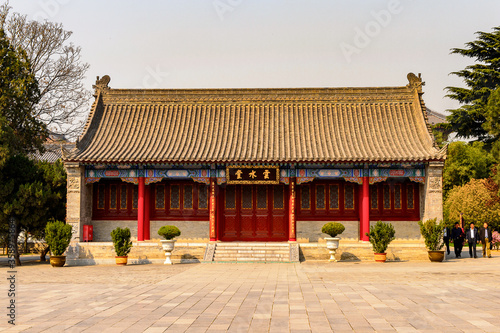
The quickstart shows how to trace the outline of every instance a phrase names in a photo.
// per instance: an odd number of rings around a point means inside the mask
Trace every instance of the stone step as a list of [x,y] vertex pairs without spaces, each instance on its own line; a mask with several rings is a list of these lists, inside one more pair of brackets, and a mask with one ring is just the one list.
[[239,250],[227,249],[217,249],[216,248],[215,253],[255,253],[263,254],[261,253],[278,254],[289,254],[289,250],[258,250],[244,249]]
[[264,243],[244,242],[229,242],[225,243],[217,243],[217,247],[280,247],[284,247],[288,248],[290,244],[286,243]]
[[285,246],[218,246],[217,244],[217,249],[234,250],[247,250],[245,249],[252,250],[287,250],[291,247]]
[[[278,243],[252,242],[229,242],[225,243],[213,243],[209,249],[208,245],[206,255],[209,259],[205,260],[216,262],[292,262],[290,253],[293,249],[294,257],[298,255],[298,249],[294,249],[299,245],[285,242]],[[294,259],[294,262],[298,262],[298,259]]]
[[289,258],[254,258],[246,257],[236,258],[229,257],[225,258],[214,258],[213,262],[290,262]]
[[288,258],[290,254],[247,254],[249,253],[243,254],[228,254],[222,253],[224,254],[216,254],[215,253],[214,258],[227,257],[232,257],[236,258],[243,257],[264,258]]

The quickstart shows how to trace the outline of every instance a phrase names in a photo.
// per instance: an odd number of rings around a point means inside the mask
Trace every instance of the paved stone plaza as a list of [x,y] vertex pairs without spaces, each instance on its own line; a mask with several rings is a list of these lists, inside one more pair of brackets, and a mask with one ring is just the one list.
[[[32,263],[18,268],[17,324],[15,330],[7,325],[5,317],[0,324],[0,330],[31,332],[164,332],[331,332],[500,332],[500,255],[495,250],[493,259],[451,259],[442,263],[432,263],[424,261],[375,263],[371,262],[307,262],[299,264],[180,264],[171,266],[159,265],[132,265],[121,267],[112,265],[54,268],[46,264]],[[2,277],[2,309],[6,303],[6,279]],[[2,267],[5,276],[7,268]]]

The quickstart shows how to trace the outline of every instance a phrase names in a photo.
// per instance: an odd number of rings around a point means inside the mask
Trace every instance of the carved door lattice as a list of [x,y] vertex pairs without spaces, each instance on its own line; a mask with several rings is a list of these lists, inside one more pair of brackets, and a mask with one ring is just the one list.
[[223,201],[221,205],[223,209],[220,230],[221,240],[226,241],[284,241],[288,239],[288,213],[287,209],[288,203],[286,199],[287,193],[285,186],[281,185],[229,185],[221,189]]

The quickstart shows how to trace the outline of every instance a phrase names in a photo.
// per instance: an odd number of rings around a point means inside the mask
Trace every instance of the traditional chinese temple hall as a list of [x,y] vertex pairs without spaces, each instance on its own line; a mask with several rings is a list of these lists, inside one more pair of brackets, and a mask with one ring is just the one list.
[[[404,259],[421,250],[425,257],[417,221],[435,217],[442,219],[442,171],[447,151],[437,147],[428,122],[420,76],[409,73],[407,86],[362,88],[224,89],[189,89],[183,90],[111,89],[109,75],[96,80],[95,99],[83,133],[72,151],[63,150],[63,158],[68,174],[67,222],[75,228],[69,260],[93,262],[98,258],[114,258],[110,233],[117,226],[130,228],[135,245],[130,256],[141,262],[152,262],[163,257],[157,232],[162,225],[176,225],[181,231],[173,258],[182,262],[209,260],[207,250],[216,251],[216,247],[244,242],[289,247],[304,260],[328,259],[321,227],[326,222],[341,222],[347,228],[341,236],[341,257],[347,259],[360,259],[372,249],[366,242],[370,224],[379,220],[392,222],[396,231],[396,241],[391,244],[393,259]],[[92,242],[86,242],[86,224],[93,227]]]

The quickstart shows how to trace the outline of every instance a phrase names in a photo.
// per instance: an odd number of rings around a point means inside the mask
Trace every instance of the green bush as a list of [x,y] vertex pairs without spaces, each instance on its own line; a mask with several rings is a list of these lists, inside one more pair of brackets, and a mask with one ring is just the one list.
[[118,227],[111,232],[112,240],[115,248],[116,256],[127,256],[131,250],[132,246],[130,228],[123,228]]
[[181,232],[176,226],[170,225],[165,225],[167,226],[162,226],[158,231],[158,233],[159,235],[164,237],[166,240],[170,240],[174,238],[175,237],[180,236]]
[[345,229],[344,225],[340,224],[342,223],[334,222],[331,222],[324,224],[322,228],[322,233],[324,233],[330,235],[330,237],[335,237],[343,232]]
[[376,224],[370,227],[370,232],[365,234],[370,237],[369,238],[370,243],[372,244],[374,253],[385,253],[386,250],[391,241],[395,239],[395,229],[391,223],[385,223],[379,220]]
[[420,231],[425,241],[425,244],[429,251],[437,251],[441,249],[444,245],[443,236],[444,222],[437,223],[437,219],[435,217],[434,219],[430,219],[424,222],[420,221],[418,222],[420,227]]
[[45,242],[49,245],[52,255],[58,256],[63,255],[70,243],[72,234],[72,227],[64,222],[55,220],[47,223],[45,230]]
[[500,231],[500,199],[498,195],[498,187],[492,179],[473,179],[463,186],[456,186],[449,192],[448,197],[444,203],[443,208],[444,221],[449,225],[453,225],[456,222],[460,222],[460,213],[463,213],[463,218],[467,224],[473,221],[479,226],[482,226],[484,222],[488,223],[492,230]]

